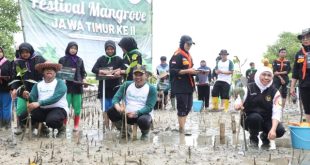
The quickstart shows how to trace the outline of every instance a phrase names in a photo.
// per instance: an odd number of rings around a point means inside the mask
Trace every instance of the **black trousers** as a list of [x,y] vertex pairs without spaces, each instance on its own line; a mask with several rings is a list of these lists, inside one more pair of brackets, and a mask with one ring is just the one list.
[[300,90],[300,94],[304,109],[305,114],[310,115],[310,87],[301,87]]
[[216,81],[216,83],[214,85],[212,92],[212,97],[219,97],[220,95],[221,99],[229,99],[230,84],[226,83],[228,82],[220,81]]
[[178,94],[174,94],[176,95],[177,103],[177,115],[181,117],[183,116],[187,116],[191,110],[193,103],[193,95],[192,93],[180,94],[176,93]]
[[210,92],[210,88],[209,84],[205,84],[207,85],[199,85],[197,86],[198,92],[198,100],[200,100],[204,101],[204,105],[206,108],[209,107],[209,102]]
[[277,80],[273,82],[274,87],[278,89],[281,95],[281,97],[285,99],[286,98],[287,98],[288,89],[287,88],[288,82],[284,83],[286,84],[281,84],[280,80],[277,79]]
[[[58,129],[59,128],[63,125],[63,122],[67,115],[66,111],[62,108],[57,107],[55,108],[38,108],[31,111],[31,118],[32,124],[34,124],[38,122],[46,122],[46,125],[49,127]],[[20,120],[22,124],[25,124],[26,122],[27,114],[28,116],[27,111],[20,116]]]
[[[149,130],[152,122],[152,118],[150,114],[145,114],[143,115],[142,115],[137,118],[127,118],[127,124],[133,125],[133,124],[137,123],[141,131]],[[122,114],[117,111],[113,106],[112,109],[111,107],[107,113],[107,114],[110,120],[113,122],[121,121],[123,116]]]
[[[267,134],[268,134],[270,130],[272,127],[272,120],[271,118],[266,120],[258,113],[252,113],[248,114],[244,117],[241,118],[241,124],[245,129],[249,131],[251,137],[258,136],[259,132],[262,131]],[[278,138],[283,136],[285,132],[285,129],[281,123],[279,123],[276,129],[276,133],[277,137]],[[245,117],[245,128],[243,125],[243,120]]]

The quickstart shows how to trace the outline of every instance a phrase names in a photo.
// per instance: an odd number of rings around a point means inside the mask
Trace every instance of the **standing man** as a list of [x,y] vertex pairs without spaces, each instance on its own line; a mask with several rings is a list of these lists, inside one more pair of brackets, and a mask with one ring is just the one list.
[[247,71],[246,69],[246,77],[248,81],[248,83],[254,82],[254,76],[257,70],[255,67],[255,63],[254,62],[250,62],[250,67]]
[[196,79],[198,91],[198,100],[200,100],[204,101],[204,107],[207,108],[209,107],[210,88],[210,87],[209,83],[211,79],[210,72],[211,74],[211,70],[210,68],[206,66],[206,62],[205,60],[201,60],[200,65],[201,66],[197,69],[201,72],[196,75]]
[[192,58],[189,52],[192,45],[195,44],[190,36],[186,35],[183,35],[180,40],[179,48],[178,49],[171,58],[169,63],[170,69],[169,68],[171,79],[171,92],[176,95],[177,103],[177,111],[179,126],[179,132],[183,134],[187,116],[192,108],[193,100],[193,93],[195,88],[195,84],[193,76],[197,73],[193,67],[193,63]]
[[132,37],[123,37],[118,44],[122,49],[123,53],[123,62],[125,67],[123,68],[122,73],[122,74],[126,74],[126,76],[125,80],[127,81],[133,80],[133,69],[137,64],[142,65],[142,55],[140,51],[138,49],[137,44],[134,38]]
[[287,53],[285,48],[281,48],[278,53],[279,58],[273,61],[272,65],[273,67],[274,78],[273,83],[275,87],[279,90],[282,98],[282,110],[284,110],[285,106],[286,99],[287,95],[287,86],[289,82],[289,78],[288,75],[291,69],[290,65],[290,61],[285,58],[286,54]]
[[[156,69],[158,80],[157,88],[158,88],[159,93],[161,96],[160,98],[162,99],[163,96],[164,105],[165,106],[161,108],[163,108],[164,110],[168,101],[168,95],[170,87],[169,76],[169,66],[166,62],[166,56],[162,56],[161,58],[160,56],[160,61],[161,61],[160,65],[157,66]],[[162,101],[161,99],[160,103]]]
[[298,39],[300,40],[302,44],[302,48],[296,53],[294,63],[291,86],[290,88],[290,92],[292,96],[296,96],[295,90],[295,86],[297,82],[297,80],[299,81],[299,85],[300,97],[303,104],[305,116],[306,116],[307,122],[310,122],[310,28],[303,30],[301,35],[298,35]]
[[218,110],[218,100],[220,95],[222,101],[224,104],[224,108],[225,112],[227,112],[229,107],[229,96],[230,86],[232,78],[233,71],[234,69],[234,65],[232,61],[227,59],[227,56],[230,54],[227,52],[228,51],[224,49],[220,51],[219,55],[221,56],[221,60],[218,61],[215,68],[215,72],[218,76],[213,88],[212,93],[212,100],[213,110]]

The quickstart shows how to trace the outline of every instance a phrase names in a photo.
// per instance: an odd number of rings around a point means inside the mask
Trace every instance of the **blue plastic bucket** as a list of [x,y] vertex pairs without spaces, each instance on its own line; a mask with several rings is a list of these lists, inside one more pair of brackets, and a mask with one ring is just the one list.
[[292,126],[288,126],[290,130],[291,138],[291,143],[293,148],[298,149],[310,150],[310,127],[306,127]]
[[194,112],[200,112],[202,110],[203,106],[203,101],[199,100],[193,100],[193,104],[192,108]]

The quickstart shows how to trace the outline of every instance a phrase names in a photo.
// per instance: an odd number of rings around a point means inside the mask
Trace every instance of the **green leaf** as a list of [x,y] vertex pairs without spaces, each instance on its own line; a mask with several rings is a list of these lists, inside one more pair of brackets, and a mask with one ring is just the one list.
[[131,70],[131,68],[129,66],[126,70],[126,74],[128,75]]
[[138,55],[137,54],[133,54],[132,56],[132,60],[137,60]]
[[20,66],[17,66],[16,69],[17,76],[23,77],[27,71],[27,68],[20,68]]
[[134,68],[138,63],[138,61],[132,61],[134,62],[130,63],[130,68]]

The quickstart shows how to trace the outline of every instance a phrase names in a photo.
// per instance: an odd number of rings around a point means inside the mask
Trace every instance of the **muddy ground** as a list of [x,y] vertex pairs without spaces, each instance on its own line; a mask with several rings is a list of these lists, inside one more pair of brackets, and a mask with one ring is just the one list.
[[[185,134],[179,134],[176,111],[170,109],[170,105],[168,105],[167,110],[154,111],[154,128],[151,132],[148,140],[144,141],[139,140],[141,134],[138,129],[138,140],[134,140],[131,138],[127,141],[119,137],[119,133],[116,129],[108,130],[103,129],[102,118],[99,101],[94,97],[95,93],[89,93],[84,97],[83,113],[79,133],[72,132],[73,124],[72,118],[70,119],[65,138],[54,138],[51,133],[49,137],[39,137],[35,135],[30,139],[27,133],[22,141],[21,135],[17,136],[12,133],[11,129],[0,131],[0,164],[29,164],[29,162],[46,165],[53,164],[94,164],[121,165],[125,164],[140,165],[168,165],[183,164],[244,165],[251,164],[264,165],[275,164],[279,165],[294,164],[309,164],[309,152],[291,148],[290,132],[287,126],[288,121],[299,121],[300,115],[297,104],[288,103],[284,115],[284,122],[287,131],[284,137],[276,140],[277,150],[270,151],[266,148],[249,148],[245,150],[242,127],[238,134],[239,124],[239,113],[231,109],[228,113],[222,112],[191,112],[188,117],[187,121]],[[225,135],[224,144],[220,144],[220,123],[224,123]],[[231,121],[232,115],[236,120],[236,133],[233,133]],[[16,126],[16,122],[13,122],[12,130]],[[246,133],[248,143],[248,133]]]

